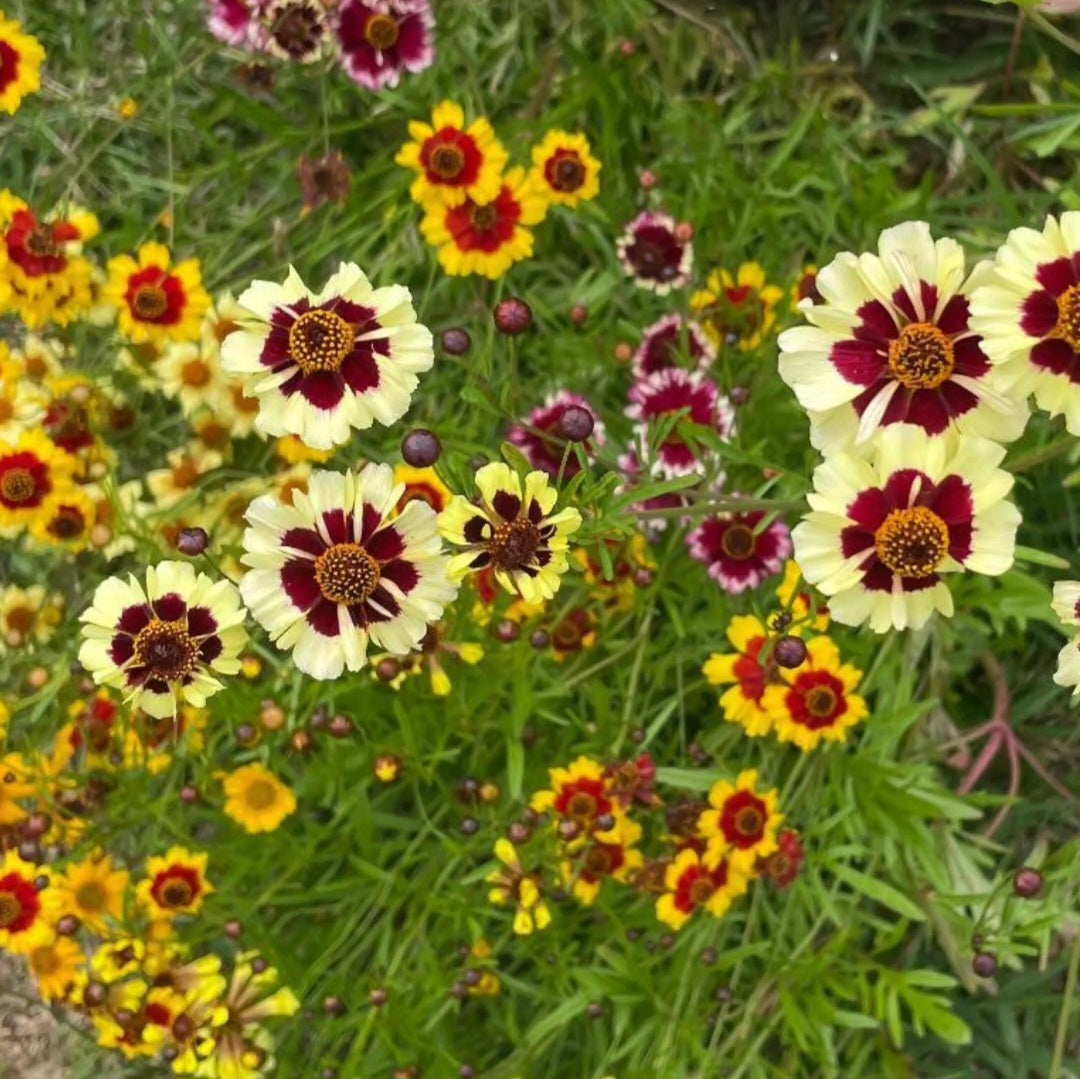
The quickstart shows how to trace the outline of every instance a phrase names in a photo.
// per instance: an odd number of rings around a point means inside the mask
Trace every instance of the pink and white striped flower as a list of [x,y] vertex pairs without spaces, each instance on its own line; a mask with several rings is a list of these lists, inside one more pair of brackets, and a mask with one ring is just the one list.
[[263,36],[260,20],[265,6],[265,0],[208,0],[208,29],[217,39],[235,48],[246,49],[261,48]]
[[727,592],[734,594],[758,587],[766,577],[780,573],[785,560],[792,554],[792,543],[788,527],[778,518],[765,524],[766,514],[760,510],[744,513],[721,513],[706,519],[686,537],[690,556],[707,566],[709,575]]
[[[533,468],[542,470],[554,478],[558,475],[567,440],[559,431],[559,424],[568,407],[577,407],[587,410],[594,418],[593,432],[582,445],[590,461],[596,449],[602,447],[605,441],[605,428],[594,407],[582,396],[566,391],[559,391],[548,397],[542,406],[533,410],[521,424],[514,424],[508,429],[507,440],[520,449]],[[576,454],[572,452],[567,456],[563,476],[568,479],[577,474],[580,468]]]
[[429,0],[342,0],[337,18],[336,28],[343,68],[355,82],[372,91],[397,87],[402,71],[419,72],[430,66],[434,58],[433,32],[435,21]]
[[619,259],[627,275],[633,277],[638,287],[663,295],[675,288],[681,288],[689,282],[693,259],[693,243],[678,236],[676,220],[667,214],[644,211],[628,224],[616,246]]

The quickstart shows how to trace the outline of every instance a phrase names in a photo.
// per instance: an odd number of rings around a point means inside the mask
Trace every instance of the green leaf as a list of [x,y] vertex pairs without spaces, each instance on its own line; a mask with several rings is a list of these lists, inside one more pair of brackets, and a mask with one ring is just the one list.
[[833,874],[856,890],[905,918],[916,921],[924,921],[927,915],[910,899],[896,888],[866,874],[844,865],[830,865]]

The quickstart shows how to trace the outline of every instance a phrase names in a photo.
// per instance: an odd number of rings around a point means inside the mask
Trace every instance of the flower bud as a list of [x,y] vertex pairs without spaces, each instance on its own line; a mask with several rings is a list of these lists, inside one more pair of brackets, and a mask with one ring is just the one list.
[[442,449],[440,441],[434,433],[424,428],[416,428],[406,435],[401,445],[402,456],[406,463],[415,468],[426,468],[432,466],[440,457]]
[[496,327],[499,331],[509,336],[518,336],[528,331],[533,323],[533,315],[530,306],[523,300],[517,297],[510,297],[499,302],[494,309],[494,319]]

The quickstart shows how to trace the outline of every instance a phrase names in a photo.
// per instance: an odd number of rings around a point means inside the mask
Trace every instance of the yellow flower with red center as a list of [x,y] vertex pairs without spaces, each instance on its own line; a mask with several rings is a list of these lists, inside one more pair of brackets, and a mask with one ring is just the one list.
[[658,919],[678,932],[699,909],[719,919],[725,915],[734,899],[746,892],[748,883],[748,878],[725,857],[707,864],[695,849],[688,847],[681,851],[667,867],[664,876],[664,893],[657,899],[655,910]]
[[39,91],[41,85],[40,68],[45,59],[45,51],[37,39],[23,32],[20,22],[6,18],[0,11],[0,110],[12,115],[16,112],[25,96]]
[[591,154],[589,142],[583,134],[554,130],[547,133],[541,143],[532,149],[533,168],[530,174],[531,184],[552,204],[575,208],[580,202],[595,198],[600,191],[599,174],[602,164]]
[[226,797],[224,812],[251,834],[269,832],[277,829],[285,818],[296,810],[297,802],[294,794],[286,785],[262,765],[255,763],[240,768],[223,778]]
[[15,444],[0,441],[0,529],[30,525],[38,522],[46,515],[51,497],[69,494],[73,485],[74,460],[39,431],[23,433]]
[[804,629],[808,629],[819,634],[827,631],[830,621],[829,610],[824,600],[814,597],[806,584],[800,566],[793,560],[788,560],[784,567],[782,580],[775,593],[781,604],[791,617],[791,624],[787,632],[798,634]]
[[519,935],[529,935],[535,931],[541,931],[550,924],[551,918],[537,875],[525,873],[513,844],[506,838],[501,838],[495,842],[494,851],[496,857],[505,868],[495,870],[484,879],[493,886],[488,893],[489,902],[496,905],[516,905],[512,931]]
[[642,826],[620,815],[611,831],[604,833],[604,839],[596,838],[575,852],[573,857],[561,861],[560,868],[564,883],[581,903],[587,906],[594,902],[604,881],[610,879],[625,883],[644,863],[643,855],[633,847],[641,839]]
[[756,261],[741,264],[734,276],[725,269],[714,271],[708,279],[706,288],[692,294],[690,304],[709,340],[718,348],[725,344],[736,344],[741,351],[751,351],[760,345],[765,335],[771,331],[776,321],[775,309],[784,294],[778,286],[767,284],[765,270]]
[[610,793],[610,781],[601,762],[581,755],[568,768],[556,767],[549,770],[551,788],[536,792],[530,802],[531,809],[538,813],[551,813],[566,822],[572,822],[577,828],[576,836],[597,835],[604,839],[615,838],[616,817],[622,813],[621,808]]
[[795,671],[780,670],[785,684],[767,687],[762,704],[772,718],[776,737],[783,742],[793,742],[804,751],[812,750],[823,741],[845,741],[849,729],[867,717],[868,709],[864,699],[853,692],[862,678],[862,672],[852,665],[842,663],[837,646],[828,637],[817,637],[807,644],[808,660]]
[[172,847],[165,856],[148,859],[146,867],[146,878],[139,883],[136,893],[141,904],[153,917],[170,918],[180,914],[195,914],[200,910],[206,897],[215,890],[207,877],[208,856],[205,852],[193,853],[181,847]]
[[515,168],[507,172],[494,198],[482,204],[468,197],[461,205],[451,206],[435,203],[429,206],[421,224],[421,231],[428,243],[437,249],[439,261],[446,273],[452,276],[481,275],[493,280],[503,276],[515,263],[532,257],[534,238],[529,227],[540,223],[546,215],[547,202],[526,177],[523,169]]
[[[9,851],[0,858],[0,950],[5,949],[16,954],[25,955],[53,938],[55,923],[59,908],[59,895],[51,885],[51,875],[47,869],[25,861],[15,853]],[[44,887],[38,888],[39,883],[44,883]]]
[[192,259],[173,264],[169,249],[159,243],[147,243],[139,249],[137,259],[124,255],[109,259],[109,281],[103,297],[117,309],[118,326],[122,335],[135,344],[148,343],[163,349],[168,342],[195,341],[199,339],[202,318],[210,308],[211,300],[203,287],[198,260]]
[[393,783],[399,778],[402,767],[401,758],[396,755],[391,754],[387,755],[380,755],[376,760],[373,767],[373,773],[380,782],[386,784]]
[[30,532],[37,541],[43,544],[65,548],[70,551],[84,550],[90,543],[90,533],[96,521],[96,503],[85,488],[73,487],[58,492],[44,502],[40,512],[30,523]]
[[60,1001],[66,997],[75,984],[85,966],[86,958],[83,949],[71,939],[64,937],[57,937],[50,942],[40,944],[26,954],[27,964],[36,982],[39,994],[45,1002]]
[[17,824],[26,819],[28,811],[19,803],[35,796],[37,789],[33,774],[20,754],[8,754],[0,757],[0,827]]
[[758,774],[754,769],[739,774],[734,784],[726,781],[717,782],[710,790],[709,801],[712,808],[703,812],[699,820],[699,833],[710,842],[704,858],[705,864],[712,865],[725,858],[741,873],[751,874],[758,859],[767,857],[777,849],[777,835],[784,818],[778,811],[778,793],[775,789],[763,792],[757,789]]
[[56,885],[61,898],[61,910],[63,914],[75,916],[89,930],[100,935],[108,933],[110,920],[121,921],[124,916],[124,902],[130,880],[129,872],[116,868],[108,855],[70,864],[57,880]]
[[412,141],[405,144],[394,158],[398,165],[415,170],[418,174],[409,191],[413,200],[427,208],[437,205],[452,207],[460,206],[468,200],[478,205],[489,203],[499,195],[501,178],[508,159],[507,152],[496,138],[490,123],[484,118],[477,119],[466,128],[464,112],[459,105],[445,100],[434,109],[430,124],[418,121],[411,122],[408,128]]
[[405,484],[405,489],[397,504],[399,514],[410,502],[418,500],[426,503],[437,513],[441,513],[447,506],[454,494],[442,481],[434,468],[415,468],[403,463],[394,467],[394,483]]
[[792,288],[791,293],[791,306],[793,311],[799,311],[801,302],[808,299],[814,304],[819,304],[824,301],[818,289],[817,284],[818,267],[812,264],[808,264],[803,267],[802,272]]
[[94,952],[89,963],[90,972],[95,979],[108,986],[112,986],[133,975],[142,971],[147,952],[147,945],[144,940],[132,937],[122,937],[102,943]]

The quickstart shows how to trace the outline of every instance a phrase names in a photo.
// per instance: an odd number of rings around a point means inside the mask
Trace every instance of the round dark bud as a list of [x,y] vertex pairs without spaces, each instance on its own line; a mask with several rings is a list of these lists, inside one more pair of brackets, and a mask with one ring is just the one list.
[[471,1066],[467,1064],[462,1064],[459,1069],[459,1075],[460,1079],[473,1079],[475,1072]]
[[608,831],[615,827],[615,817],[609,813],[598,816],[596,823],[598,831]]
[[649,587],[653,583],[654,575],[652,571],[647,568],[643,567],[636,570],[634,574],[634,582],[636,586],[643,588]]
[[589,409],[576,405],[570,405],[564,410],[557,423],[557,433],[570,442],[585,442],[593,432],[595,425],[595,418]]
[[748,387],[738,385],[731,388],[729,396],[733,404],[738,405],[745,405],[749,400],[751,395]]
[[802,665],[807,660],[807,647],[803,640],[795,636],[785,635],[777,640],[774,651],[774,657],[778,666],[788,669],[793,669]]
[[309,728],[313,730],[321,730],[327,727],[329,720],[329,716],[328,711],[325,706],[319,705],[312,714],[308,722]]
[[264,973],[268,968],[268,964],[264,958],[256,957],[250,964],[253,973],[258,974]]
[[461,824],[461,830],[465,835],[470,836],[475,835],[479,830],[479,822],[474,818],[469,817],[464,819]]
[[[39,863],[42,859],[42,851],[38,843],[32,840],[22,841],[18,846],[17,851],[20,858],[29,863]],[[37,878],[44,881],[44,885],[38,886],[38,881],[34,882],[39,891],[48,886],[48,878]]]
[[326,1014],[335,1017],[339,1017],[345,1013],[345,1006],[341,999],[337,997],[330,996],[323,999],[323,1009]]
[[512,822],[507,830],[507,835],[512,844],[521,845],[528,841],[531,835],[531,829],[528,825],[521,822]]
[[482,979],[482,975],[480,971],[473,969],[469,969],[464,972],[461,981],[469,987],[478,985]]
[[406,463],[415,468],[426,468],[431,466],[439,459],[442,449],[440,441],[436,435],[428,429],[418,428],[408,433],[403,440],[401,447],[402,456]]
[[328,731],[331,736],[338,739],[343,739],[352,735],[354,729],[354,725],[351,719],[340,713],[333,716],[329,722]]
[[81,926],[80,920],[73,915],[68,914],[60,918],[56,924],[56,931],[60,936],[67,937],[73,937],[79,930]]
[[441,338],[441,343],[443,351],[451,355],[463,355],[468,352],[471,346],[471,338],[467,330],[462,327],[452,327],[443,331]]
[[576,304],[571,307],[570,314],[570,321],[576,325],[581,325],[588,319],[588,308],[580,304]]
[[733,995],[731,989],[726,986],[721,986],[714,992],[714,998],[717,1002],[724,1003],[731,1002]]
[[579,833],[580,830],[578,824],[572,820],[564,820],[559,823],[558,828],[558,832],[561,838],[568,840],[575,838]]
[[979,978],[989,978],[993,976],[997,968],[997,959],[992,953],[986,952],[979,952],[972,958],[972,970]]
[[471,802],[475,801],[479,791],[480,786],[479,781],[472,777],[467,777],[462,781],[459,791],[459,797],[466,802]]
[[401,671],[401,666],[399,661],[392,657],[386,657],[377,664],[375,670],[376,675],[381,681],[390,682],[397,678]]
[[629,739],[634,744],[642,744],[647,737],[646,732],[643,728],[635,727],[629,733]]
[[1044,880],[1042,874],[1034,868],[1024,867],[1017,872],[1014,878],[1014,891],[1017,896],[1026,899],[1036,898],[1043,888]]
[[176,545],[178,551],[189,557],[195,557],[205,552],[209,544],[209,536],[205,529],[199,527],[183,528],[177,536]]
[[520,736],[520,740],[523,746],[530,748],[535,744],[539,736],[537,730],[532,727],[525,727]]
[[670,948],[674,943],[675,939],[673,934],[664,934],[660,939],[660,946],[666,949]]
[[104,1003],[107,997],[107,990],[105,986],[98,982],[90,982],[86,987],[83,993],[83,1000],[85,1004],[91,1007],[99,1007]]
[[189,805],[194,804],[199,801],[199,792],[194,786],[186,785],[180,790],[180,798],[182,802]]
[[22,827],[23,834],[27,839],[34,840],[42,838],[50,829],[52,821],[47,813],[35,812],[26,818]]
[[333,1067],[326,1067],[320,1072],[321,1079],[337,1079],[338,1073],[337,1069]]
[[591,1019],[598,1019],[602,1017],[604,1013],[603,1005],[597,1002],[591,1002],[586,1009],[586,1015]]
[[504,643],[510,643],[518,639],[520,635],[520,627],[516,622],[507,619],[499,622],[495,628],[495,635],[498,640]]
[[779,632],[785,629],[792,623],[792,615],[786,611],[780,611],[772,619],[772,627]]
[[369,995],[369,1001],[370,1005],[376,1008],[380,1008],[387,1002],[388,996],[387,992],[381,988],[374,988]]
[[117,1024],[124,1028],[130,1027],[135,1019],[135,1013],[128,1009],[118,1009],[113,1014]]
[[515,336],[525,333],[533,324],[533,315],[530,306],[523,300],[517,297],[509,297],[499,302],[494,309],[494,321],[497,329],[504,334]]
[[452,986],[450,993],[454,998],[463,1001],[467,1000],[470,996],[468,987],[459,981]]
[[304,730],[297,730],[292,735],[290,739],[290,745],[292,750],[299,754],[306,754],[312,752],[315,746],[315,742],[311,734]]
[[703,949],[700,955],[700,961],[705,965],[710,966],[715,964],[718,958],[718,953],[716,949],[711,947]]
[[178,1041],[186,1041],[192,1034],[195,1028],[194,1021],[186,1015],[182,1014],[174,1020],[172,1027],[172,1032]]
[[550,634],[543,629],[538,629],[530,636],[530,643],[533,648],[540,650],[545,649],[550,645],[551,641]]
[[237,742],[242,746],[250,746],[256,743],[260,734],[254,724],[245,723],[238,726],[235,733]]
[[224,929],[225,935],[231,939],[236,940],[242,935],[243,929],[242,923],[237,920],[230,920],[225,924]]

